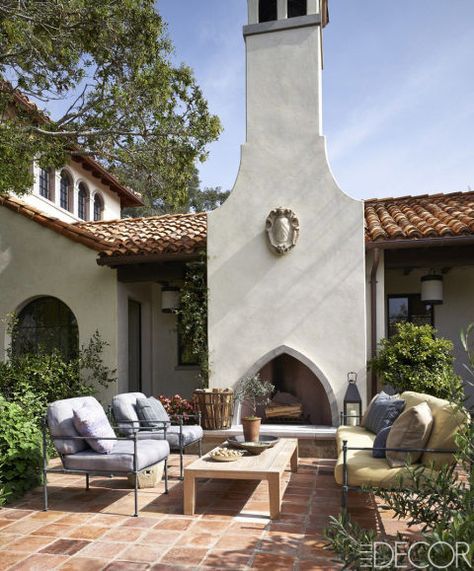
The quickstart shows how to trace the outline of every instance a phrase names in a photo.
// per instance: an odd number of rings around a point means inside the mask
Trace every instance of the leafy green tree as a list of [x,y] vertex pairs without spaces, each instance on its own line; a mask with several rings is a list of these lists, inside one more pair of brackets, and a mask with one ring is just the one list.
[[131,188],[141,193],[144,204],[144,207],[125,209],[124,214],[128,216],[158,216],[166,214],[197,212],[209,212],[223,204],[230,194],[230,191],[222,191],[220,187],[202,189],[197,168],[194,167],[192,171],[185,191],[178,197],[173,193],[173,189],[169,188],[157,177],[153,180],[144,172],[132,174],[129,169],[125,171],[123,177]]
[[454,358],[453,353],[453,345],[450,340],[436,337],[436,330],[429,325],[419,326],[409,322],[397,324],[397,332],[394,336],[381,340],[378,354],[371,362],[371,366],[382,378],[384,384],[390,384],[399,391],[410,390],[427,393],[438,397],[447,399],[452,398],[453,394],[462,392],[462,383],[459,376],[455,374],[453,367]]
[[[183,65],[176,67],[171,63],[172,45],[166,34],[165,24],[155,9],[153,0],[69,0],[65,2],[54,0],[31,1],[3,0],[0,4],[0,156],[0,193],[26,193],[32,184],[31,161],[37,157],[42,166],[62,166],[69,154],[92,156],[120,175],[123,165],[133,174],[146,172],[151,185],[171,189],[178,204],[181,203],[196,160],[205,160],[206,145],[218,137],[220,126],[218,118],[209,113],[207,103],[189,68]],[[21,92],[40,104],[54,102],[55,114],[50,120],[34,105],[28,104]]]

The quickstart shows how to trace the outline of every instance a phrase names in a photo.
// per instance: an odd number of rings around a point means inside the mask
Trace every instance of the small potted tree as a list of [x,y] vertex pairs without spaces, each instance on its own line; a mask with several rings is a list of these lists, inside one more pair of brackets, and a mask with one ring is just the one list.
[[275,387],[268,381],[262,380],[259,374],[256,375],[242,378],[239,382],[236,389],[236,399],[241,403],[246,404],[249,410],[249,415],[242,418],[242,423],[245,442],[258,442],[261,422],[261,418],[256,416],[257,405],[265,405],[270,401],[270,397]]

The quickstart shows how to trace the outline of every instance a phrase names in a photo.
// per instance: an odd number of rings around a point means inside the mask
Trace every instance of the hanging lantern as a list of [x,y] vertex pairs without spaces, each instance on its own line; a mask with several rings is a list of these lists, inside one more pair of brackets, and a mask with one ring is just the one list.
[[174,313],[179,307],[180,296],[180,292],[179,288],[175,287],[167,286],[163,286],[161,290],[162,297],[161,300],[161,306],[162,312],[167,313]]
[[357,382],[357,373],[353,372],[349,372],[347,376],[348,385],[344,399],[344,419],[343,424],[354,426],[358,425],[362,416],[362,400],[356,384]]
[[421,301],[428,305],[436,305],[443,304],[443,279],[442,275],[436,274],[433,269],[429,274],[422,277],[421,280]]

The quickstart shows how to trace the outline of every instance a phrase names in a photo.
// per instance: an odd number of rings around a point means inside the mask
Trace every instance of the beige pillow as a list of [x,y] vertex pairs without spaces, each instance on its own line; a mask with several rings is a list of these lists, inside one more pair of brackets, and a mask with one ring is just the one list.
[[[388,436],[386,446],[388,448],[409,448],[420,449],[425,447],[429,439],[433,424],[433,418],[431,410],[429,406],[425,401],[404,411],[394,422]],[[406,462],[415,463],[420,459],[422,452],[399,452],[387,451],[386,456],[390,467],[399,467],[404,466]]]

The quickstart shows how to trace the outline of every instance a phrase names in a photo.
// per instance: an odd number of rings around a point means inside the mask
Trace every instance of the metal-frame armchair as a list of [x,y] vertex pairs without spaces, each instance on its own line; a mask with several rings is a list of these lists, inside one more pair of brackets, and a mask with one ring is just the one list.
[[[109,477],[134,475],[134,517],[138,517],[138,474],[164,461],[164,475],[165,493],[168,494],[168,458],[170,450],[166,437],[167,426],[165,422],[157,430],[164,432],[162,441],[140,439],[140,427],[134,427],[132,434],[128,436],[102,437],[95,438],[80,436],[73,427],[72,419],[67,414],[68,409],[72,412],[75,405],[79,407],[81,401],[90,400],[101,406],[93,397],[80,397],[56,402],[49,405],[48,412],[43,421],[43,481],[44,511],[48,511],[48,474],[54,473],[86,475],[86,490],[90,490],[90,476],[105,476]],[[112,441],[118,442],[110,454],[103,454],[95,451],[86,444],[89,440]],[[62,468],[48,466],[48,434],[61,460]],[[57,405],[66,407],[66,415],[62,414],[59,419],[51,419],[51,407]],[[119,427],[112,426],[115,432]]]
[[[146,395],[142,393],[122,393],[115,396],[112,401],[111,410],[112,417],[119,427],[122,433],[128,433],[133,426],[141,428],[139,438],[159,440],[166,439],[170,445],[170,449],[179,451],[180,459],[180,474],[179,479],[183,480],[184,466],[184,452],[187,447],[198,443],[198,448],[199,456],[202,456],[202,445],[203,431],[201,425],[201,413],[192,414],[167,416],[167,420],[160,419],[154,420],[149,418],[146,422],[140,420],[136,411],[136,405],[138,398],[146,398]],[[166,421],[167,425],[166,437],[160,430],[156,431],[150,424],[153,424]],[[185,419],[196,419],[198,423],[190,425],[184,425]]]

